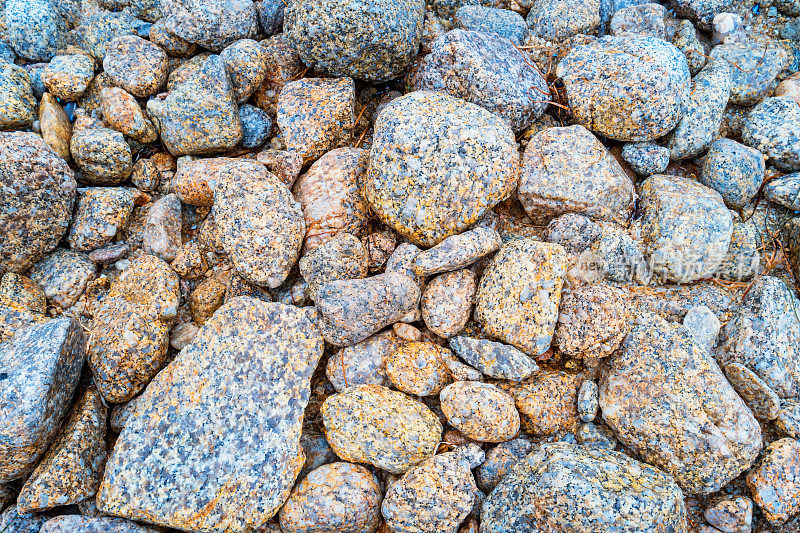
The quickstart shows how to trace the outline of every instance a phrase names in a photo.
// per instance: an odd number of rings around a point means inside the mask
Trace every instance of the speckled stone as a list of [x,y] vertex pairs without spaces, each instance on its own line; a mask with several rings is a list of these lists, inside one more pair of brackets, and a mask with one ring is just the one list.
[[102,516],[92,518],[79,515],[65,515],[49,519],[43,525],[39,533],[70,533],[78,531],[82,533],[158,533],[159,530],[143,526],[125,519],[113,517],[106,517]]
[[63,505],[73,504],[93,496],[100,482],[106,457],[106,446],[105,442],[107,410],[97,389],[92,386],[81,395],[64,426],[34,471],[24,484],[17,501],[18,509],[22,512],[37,512]]
[[796,217],[785,224],[786,248],[786,253],[788,261],[791,267],[796,279],[800,279],[800,217]]
[[180,300],[179,279],[166,263],[151,255],[143,255],[132,262],[112,285],[108,294],[94,312],[87,342],[88,361],[94,376],[94,381],[106,401],[116,403],[126,402],[136,395],[159,370],[165,361],[169,339],[169,323],[175,318]]
[[290,2],[284,12],[284,31],[304,63],[317,71],[327,73],[332,76],[348,76],[378,82],[387,81],[398,77],[408,66],[416,55],[422,33],[425,5],[424,0],[365,0],[359,3],[353,3],[346,0],[315,0],[310,2]]
[[418,254],[414,259],[412,267],[416,274],[423,276],[428,276],[445,272],[457,270],[470,265],[479,259],[497,250],[503,242],[498,232],[488,227],[478,227],[472,230],[448,237],[435,246]]
[[368,218],[368,208],[359,186],[368,163],[368,151],[354,148],[341,148],[332,150],[321,157],[294,183],[293,192],[296,199],[301,205],[306,226],[305,245],[309,249],[320,244],[342,231],[359,237],[364,231]]
[[800,399],[796,398],[791,398],[783,401],[781,408],[775,420],[775,426],[783,435],[796,438],[800,435]]
[[716,491],[750,467],[762,447],[761,429],[752,414],[727,381],[709,353],[695,342],[684,328],[677,327],[654,315],[641,317],[625,340],[622,352],[611,359],[608,372],[603,375],[600,385],[600,405],[603,417],[621,442],[645,460],[669,473],[688,494],[709,494]]
[[715,345],[721,325],[719,320],[711,309],[704,305],[701,305],[690,308],[682,320],[683,325],[697,344],[704,347],[711,352]]
[[[589,43],[573,48],[557,67],[556,74],[563,79],[570,108],[577,122],[604,136],[621,141],[650,141],[662,136],[672,130],[679,121],[683,107],[690,97],[690,76],[685,57],[678,49],[663,40],[648,36],[626,34],[622,36],[607,36]],[[571,9],[572,3],[564,2]]]
[[486,339],[479,339],[463,336],[458,336],[450,339],[450,347],[459,357],[485,374],[492,377],[516,382],[520,382],[539,370],[534,360],[515,348],[504,344]]
[[499,444],[485,453],[485,462],[475,470],[475,477],[477,485],[483,492],[490,493],[505,476],[510,471],[531,451],[534,446],[533,442],[524,435]]
[[800,211],[800,172],[794,173],[778,177],[765,184],[763,192],[765,197],[770,201],[784,206],[791,210]]
[[14,129],[30,126],[36,118],[36,100],[33,93],[29,76],[25,69],[4,60],[0,59],[0,129]]
[[128,179],[132,171],[132,154],[131,149],[121,133],[107,128],[99,127],[77,130],[71,138],[70,147],[73,159],[82,172],[80,179],[94,185],[117,185]]
[[115,84],[136,97],[143,98],[155,94],[158,90],[167,81],[168,67],[167,53],[158,46],[137,36],[129,35],[116,38],[108,44],[107,50],[103,63],[104,70],[111,78]]
[[236,100],[240,104],[246,101],[262,83],[268,72],[267,67],[267,53],[258,42],[251,39],[242,39],[228,46],[220,53],[220,57],[225,64],[231,78]]
[[380,521],[380,505],[383,497],[377,477],[363,466],[345,462],[337,462],[321,466],[313,470],[294,487],[286,503],[281,509],[279,514],[281,530],[286,533],[313,533],[323,531],[334,533],[358,532],[363,533],[374,533]]
[[395,349],[385,358],[386,374],[390,381],[398,390],[413,396],[429,396],[438,394],[451,380],[446,362],[449,350],[429,342],[410,342]]
[[0,342],[9,340],[15,335],[17,331],[32,325],[46,323],[49,319],[43,314],[43,310],[32,310],[15,302],[4,299],[0,299]]
[[209,268],[207,257],[196,240],[192,240],[184,244],[178,251],[175,258],[171,264],[171,266],[178,274],[183,279],[196,279],[203,275]]
[[600,239],[603,231],[601,226],[585,216],[577,213],[567,213],[552,220],[547,226],[544,233],[545,241],[561,245],[568,253],[578,253],[587,249]]
[[167,262],[173,262],[182,244],[181,237],[181,204],[176,194],[171,193],[155,201],[149,208],[145,216],[142,237],[142,248],[146,253],[154,255]]
[[752,515],[753,505],[751,500],[744,496],[725,496],[714,500],[704,509],[704,516],[709,523],[723,533],[750,533],[752,529]]
[[29,278],[18,274],[7,272],[0,279],[0,303],[11,306],[15,306],[30,310],[39,313],[44,313],[46,309],[46,296],[43,289],[35,282]]
[[648,176],[662,172],[667,168],[670,158],[670,153],[669,149],[652,142],[639,142],[637,143],[626,143],[623,148],[622,153],[622,157],[630,166],[633,171],[642,176]]
[[320,315],[320,327],[327,342],[336,346],[348,346],[365,339],[388,325],[398,321],[418,305],[420,297],[420,291],[413,279],[401,274],[391,272],[362,279],[333,281],[324,284],[318,289],[315,302]]
[[751,278],[761,271],[761,255],[759,251],[763,246],[755,224],[751,219],[746,222],[734,222],[734,227],[727,255],[715,274],[721,278],[736,281],[743,281]]
[[506,39],[489,33],[457,29],[446,33],[433,43],[431,53],[425,56],[413,70],[408,81],[411,90],[440,91],[481,106],[506,120],[514,131],[523,130],[540,117],[550,102],[550,92],[544,77],[523,52]]
[[68,241],[72,250],[83,251],[91,251],[102,247],[113,239],[118,232],[126,227],[138,193],[133,189],[118,187],[94,187],[82,190],[78,200],[77,212],[68,237]]
[[286,5],[280,0],[261,0],[256,2],[256,7],[261,29],[268,35],[272,35],[281,31],[284,23],[284,13]]
[[66,231],[71,217],[77,186],[71,168],[38,135],[25,132],[0,133],[0,183],[3,193],[0,197],[0,225],[3,229],[3,237],[0,241],[0,271],[23,272],[56,246]]
[[254,163],[262,168],[257,172],[238,165],[228,165],[220,168],[217,174],[213,212],[224,247],[239,274],[251,283],[275,289],[283,283],[299,255],[305,231],[305,226],[301,209],[289,190],[262,166]]
[[117,36],[134,35],[138,33],[137,29],[144,23],[124,12],[98,12],[82,17],[80,24],[75,30],[74,35],[75,43],[77,47],[88,52],[101,63],[104,59],[108,46]]
[[[127,422],[109,458],[97,499],[99,509],[113,514],[185,530],[250,532],[268,521],[284,503],[306,457],[299,443],[304,409],[308,401],[310,377],[324,349],[321,337],[302,309],[240,296],[225,304],[169,366],[150,383],[134,416]],[[171,460],[175,453],[180,461]]]
[[394,533],[426,533],[431,532],[456,533],[458,527],[471,511],[479,492],[470,468],[472,467],[470,455],[482,458],[483,452],[474,445],[468,449],[464,447],[454,451],[437,455],[412,468],[398,480],[389,486],[382,507],[382,513],[390,530]]
[[20,56],[32,62],[41,61],[48,61],[55,55],[57,51],[65,47],[67,42],[67,27],[65,22],[59,15],[52,0],[5,0],[5,24],[8,34],[8,39],[15,52]]
[[[266,142],[272,130],[272,120],[267,113],[259,108],[248,104],[244,104],[240,108],[239,112],[242,125],[243,133],[241,144],[242,148],[247,149],[257,148]],[[289,183],[287,187],[292,186]]]
[[678,19],[676,27],[671,42],[685,55],[690,72],[693,76],[697,74],[706,63],[705,49],[699,39],[695,28],[691,21]]
[[610,285],[595,284],[580,286],[564,292],[562,296],[558,321],[555,331],[554,344],[562,352],[574,358],[591,360],[609,356],[619,348],[630,326],[631,317],[624,291]]
[[558,310],[565,271],[565,251],[558,245],[540,242],[527,238],[522,238],[505,244],[494,257],[484,273],[479,285],[474,316],[488,334],[516,347],[529,355],[541,355],[549,349],[558,316]]
[[146,116],[134,97],[120,88],[109,88],[102,91],[102,112],[105,123],[111,128],[132,138],[141,143],[151,143],[156,141],[158,136],[153,124]]
[[102,110],[102,90],[114,87],[113,83],[108,75],[104,72],[100,72],[92,80],[83,96],[79,98],[77,104],[81,108],[87,113],[91,113]]
[[[364,195],[378,217],[414,243],[430,248],[448,237],[462,231],[482,217],[486,211],[508,196],[517,184],[518,155],[512,131],[505,121],[482,108],[442,93],[417,91],[394,100],[383,109],[376,122],[369,166],[364,182]],[[409,146],[418,146],[412,153]]]
[[7,510],[0,515],[0,530],[9,533],[39,533],[42,526],[50,517],[45,515],[33,514],[20,514],[17,509],[16,505],[11,505]]
[[70,143],[72,132],[72,126],[64,110],[53,95],[49,93],[44,93],[40,102],[38,115],[39,121],[39,128],[43,139],[60,157],[66,161],[70,161]]
[[147,104],[147,113],[159,129],[162,141],[171,154],[177,157],[188,154],[197,155],[233,149],[241,141],[243,133],[238,107],[236,105],[233,89],[223,61],[217,56],[210,56],[202,62],[202,66],[169,92],[150,99]]
[[544,0],[531,3],[531,8],[527,16],[527,22],[531,34],[546,40],[559,42],[581,33],[591,34],[600,24],[600,0],[581,0],[577,1],[559,0]]
[[577,404],[579,416],[582,422],[588,423],[593,421],[597,416],[599,410],[598,387],[597,383],[589,380],[584,380],[581,385],[578,394]]
[[779,396],[756,374],[745,366],[738,363],[729,363],[724,366],[725,373],[729,382],[753,413],[758,420],[773,420],[777,418],[781,405]]
[[723,328],[717,358],[723,363],[739,363],[749,368],[783,399],[800,395],[800,302],[783,280],[770,276],[763,276],[755,281],[746,294],[739,310]]
[[520,14],[510,10],[493,8],[480,5],[463,5],[456,10],[453,19],[455,27],[487,34],[491,34],[506,38],[518,46],[522,46],[527,30],[527,24],[525,20]]
[[74,319],[61,318],[24,328],[20,328],[14,338],[0,345],[0,375],[4,376],[3,385],[0,389],[0,482],[4,483],[23,477],[34,469],[37,461],[49,446],[70,406],[84,360],[84,347],[82,330]]
[[305,67],[285,33],[279,33],[260,43],[267,55],[268,73],[262,85],[254,95],[254,103],[272,115],[276,113],[278,97],[286,83],[300,78]]
[[712,22],[715,16],[730,9],[734,9],[735,3],[730,0],[670,0],[670,7],[677,13],[679,17],[690,19],[696,23],[700,29],[708,31],[712,28]]
[[351,346],[342,349],[331,356],[328,360],[326,368],[326,375],[335,389],[339,392],[356,385],[369,384],[388,386],[389,382],[386,373],[385,361],[388,357],[400,344],[399,338],[391,330],[377,334]]
[[[287,187],[292,188],[299,175],[303,165],[303,161],[302,157],[298,152],[291,150],[265,149],[258,153],[256,157],[258,161],[266,166],[268,170],[281,180]],[[366,157],[367,151],[362,151],[365,155],[363,169],[366,165]],[[338,153],[338,150],[332,150],[331,152]],[[319,159],[325,159],[327,155]]]
[[189,157],[180,157],[177,162],[177,170],[172,182],[172,189],[183,203],[194,206],[205,206],[209,207],[214,204],[213,185],[218,182],[218,175],[222,168],[232,165],[238,166],[245,170],[257,174],[263,174],[263,168],[255,162],[249,160],[218,157],[219,158],[197,159]]
[[252,0],[162,0],[166,27],[174,34],[189,42],[194,43],[213,51],[219,51],[237,40],[254,37],[258,31],[258,24],[255,6]]
[[42,80],[48,91],[59,99],[74,102],[85,93],[94,76],[94,60],[87,55],[81,54],[67,55],[54,57],[42,72]]
[[162,18],[157,21],[150,27],[149,34],[149,40],[163,49],[172,57],[192,57],[196,52],[198,46],[185,40],[172,33],[166,26],[166,21]]
[[549,128],[531,137],[523,157],[518,196],[529,217],[536,223],[545,223],[552,218],[568,212],[578,212],[593,218],[624,222],[633,206],[634,196],[634,186],[617,161],[592,133],[580,124],[575,126]]
[[277,123],[287,148],[299,152],[306,163],[314,161],[330,150],[343,146],[351,138],[355,124],[355,86],[353,80],[349,78],[326,79],[322,78],[306,78],[287,83],[280,94],[277,105]]
[[741,135],[743,143],[758,150],[769,158],[769,162],[785,171],[791,171],[800,170],[800,104],[788,97],[765,98],[761,103],[754,107],[745,120]]
[[485,500],[481,512],[481,531],[485,533],[499,533],[509,531],[520,533],[532,533],[543,530],[561,531],[566,523],[571,531],[583,533],[622,531],[686,531],[686,515],[682,492],[670,476],[657,469],[634,460],[621,453],[588,448],[566,443],[541,444],[511,471]]
[[617,36],[625,32],[646,35],[650,35],[664,40],[666,36],[666,19],[667,11],[665,7],[659,4],[653,2],[636,5],[631,5],[615,11],[610,22],[610,34]]
[[359,385],[327,398],[321,408],[327,440],[338,456],[347,461],[368,463],[394,474],[400,474],[434,454],[442,435],[442,426],[437,417],[423,404],[403,394],[378,385]]
[[62,249],[57,249],[37,263],[30,269],[30,278],[41,286],[50,303],[66,309],[72,306],[83,294],[90,280],[94,278],[96,269],[95,264],[85,253]]
[[368,270],[367,259],[367,253],[359,239],[348,233],[340,233],[308,252],[299,261],[299,271],[308,284],[312,299],[321,285],[330,281],[365,278]]
[[638,188],[644,213],[642,220],[642,237],[645,244],[645,253],[650,256],[650,262],[655,276],[678,282],[687,282],[710,276],[719,266],[725,257],[733,230],[732,216],[719,193],[687,178],[677,176],[655,175],[644,181]]
[[577,408],[578,392],[583,379],[579,375],[561,371],[541,370],[519,384],[502,382],[497,385],[505,389],[514,397],[517,408],[521,415],[525,415],[522,420],[523,427],[533,435],[542,436],[554,435],[559,436],[576,431],[580,423]]
[[747,485],[756,504],[760,507],[766,518],[773,524],[779,524],[787,520],[794,514],[800,511],[800,471],[797,466],[800,461],[800,443],[793,439],[785,438],[770,444],[760,464],[747,475]]
[[[600,236],[579,259],[578,272],[585,268],[585,272],[593,272],[595,268],[601,279],[622,283],[636,282],[643,285],[649,283],[651,279],[650,265],[646,261],[644,255],[644,243],[637,237],[635,241],[624,228],[614,224],[599,224],[601,228]],[[592,273],[587,281],[595,281],[596,277]],[[582,261],[588,258],[588,262]]]
[[464,269],[445,273],[433,278],[428,284],[424,290],[421,301],[421,313],[426,326],[434,333],[444,338],[449,338],[456,334],[463,329],[470,317],[476,293],[476,283],[475,274],[470,270]]
[[683,113],[667,145],[671,153],[671,159],[678,160],[696,157],[706,150],[718,135],[724,112],[729,99],[732,87],[730,69],[726,61],[718,59],[712,59],[706,65],[692,80],[692,90],[684,108]]
[[765,167],[764,158],[761,153],[754,149],[727,138],[721,138],[713,143],[703,161],[702,171],[698,179],[704,184],[720,193],[727,205],[733,208],[743,208],[757,194],[764,177]]
[[470,439],[482,442],[502,442],[513,438],[520,429],[520,417],[514,404],[514,398],[494,385],[472,381],[459,381],[444,388],[439,395],[443,412],[449,423]]
[[781,48],[773,46],[765,46],[759,43],[732,43],[717,45],[710,53],[711,60],[722,60],[730,64],[730,73],[731,83],[730,100],[733,104],[750,106],[758,103],[768,94],[773,83],[777,76],[789,64],[789,57],[786,51]]

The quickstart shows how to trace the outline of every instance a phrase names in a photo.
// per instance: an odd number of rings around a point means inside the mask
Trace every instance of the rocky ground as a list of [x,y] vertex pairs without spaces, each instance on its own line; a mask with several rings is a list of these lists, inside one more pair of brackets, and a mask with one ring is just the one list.
[[0,533],[502,533],[523,532],[800,533],[800,100],[800,0],[331,0],[0,0]]

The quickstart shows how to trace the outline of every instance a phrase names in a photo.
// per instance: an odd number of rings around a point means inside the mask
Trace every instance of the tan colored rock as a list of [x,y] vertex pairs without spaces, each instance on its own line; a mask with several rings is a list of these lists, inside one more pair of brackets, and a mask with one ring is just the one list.
[[408,394],[416,396],[428,396],[437,394],[450,382],[451,378],[446,363],[448,350],[430,342],[411,342],[401,346],[392,352],[386,360],[386,374],[396,388]]
[[747,475],[747,483],[754,501],[761,509],[767,519],[774,524],[779,524],[787,520],[800,510],[800,443],[793,439],[785,438],[770,444],[759,466]]
[[501,442],[509,440],[516,435],[520,427],[520,418],[511,395],[491,384],[471,381],[459,381],[444,388],[439,395],[442,409],[449,423],[470,439],[482,442]]
[[514,398],[516,406],[520,413],[526,417],[522,421],[523,425],[528,432],[538,436],[559,435],[569,432],[575,432],[580,424],[577,403],[579,390],[582,382],[582,377],[576,374],[572,374],[562,371],[540,371],[528,379],[518,384],[503,382],[497,384],[502,388],[507,390]]
[[43,139],[54,151],[66,161],[70,161],[70,143],[72,132],[72,126],[64,110],[53,95],[45,92],[39,105],[39,112],[38,116],[40,124],[40,131]]
[[625,292],[610,285],[595,284],[582,286],[564,292],[562,296],[559,319],[555,332],[554,344],[562,352],[574,358],[591,360],[609,356],[620,346],[630,326],[631,319]]
[[476,291],[475,275],[469,268],[441,274],[431,280],[423,292],[421,303],[422,317],[427,327],[433,332],[441,337],[448,338],[453,336],[463,329],[470,317]]

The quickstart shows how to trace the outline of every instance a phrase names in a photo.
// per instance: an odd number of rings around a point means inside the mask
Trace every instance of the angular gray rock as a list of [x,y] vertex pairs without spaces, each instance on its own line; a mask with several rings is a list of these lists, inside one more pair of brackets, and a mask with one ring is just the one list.
[[257,13],[253,0],[162,0],[166,27],[175,35],[187,41],[217,52],[236,40],[254,37],[258,31]]
[[488,376],[500,379],[520,382],[539,370],[535,360],[512,346],[486,339],[479,339],[463,336],[458,336],[450,339],[449,346],[459,357]]

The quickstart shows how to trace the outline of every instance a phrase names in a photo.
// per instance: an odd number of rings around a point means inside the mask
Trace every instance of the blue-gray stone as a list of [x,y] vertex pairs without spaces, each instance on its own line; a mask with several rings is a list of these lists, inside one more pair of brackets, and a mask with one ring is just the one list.
[[18,55],[30,61],[49,61],[61,49],[66,47],[67,41],[67,31],[65,22],[58,14],[54,5],[51,0],[6,0],[5,19],[10,43]]
[[454,23],[456,27],[484,33],[494,34],[508,39],[518,46],[522,46],[527,30],[527,24],[524,18],[514,11],[474,5],[464,5],[457,10],[454,19]]
[[8,42],[0,39],[0,59],[9,62],[13,63],[17,57],[13,49]]
[[756,195],[764,178],[765,166],[764,158],[760,152],[730,139],[722,138],[712,144],[703,163],[702,171],[698,181],[719,192],[728,206],[734,208],[742,208]]
[[242,124],[243,134],[241,144],[243,148],[248,149],[255,148],[264,144],[267,140],[272,129],[272,120],[266,112],[255,106],[249,104],[245,104],[240,107],[239,113]]
[[640,175],[647,176],[663,172],[669,164],[670,156],[670,150],[653,142],[639,142],[637,143],[627,143],[623,146],[622,157],[630,166],[633,171]]
[[788,65],[790,60],[789,53],[783,48],[755,43],[751,44],[734,43],[717,45],[710,53],[711,59],[723,59],[730,63],[731,88],[730,100],[733,104],[750,106],[756,104],[766,96],[779,73]]
[[268,36],[280,33],[283,27],[284,19],[284,10],[287,4],[284,0],[262,0],[255,3],[259,22],[264,33]]
[[108,12],[106,13],[96,14],[85,17],[74,33],[76,45],[90,53],[95,59],[102,61],[105,57],[107,47],[114,38],[126,35],[138,35],[143,22],[124,12]]
[[768,157],[770,163],[783,170],[788,171],[800,170],[800,104],[788,97],[771,97],[756,105],[746,117],[741,136],[743,143],[756,149]]
[[776,178],[767,183],[764,188],[764,195],[770,201],[784,206],[795,211],[800,210],[800,172],[797,172]]

